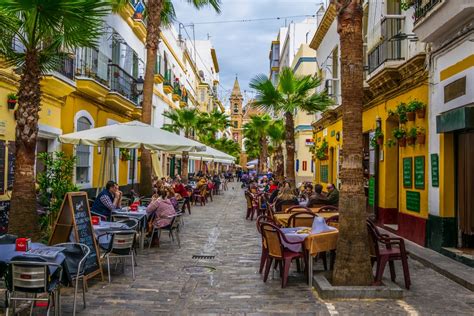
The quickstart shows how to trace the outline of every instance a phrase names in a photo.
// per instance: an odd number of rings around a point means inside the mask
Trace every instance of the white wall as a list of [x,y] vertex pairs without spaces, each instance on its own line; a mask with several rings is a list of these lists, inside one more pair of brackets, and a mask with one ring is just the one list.
[[[451,48],[445,49],[432,57],[432,68],[430,74],[430,80],[432,83],[430,86],[430,102],[428,114],[429,120],[429,152],[440,154],[440,134],[436,134],[436,116],[442,113],[465,105],[474,102],[474,89],[469,88],[474,85],[474,67],[469,68],[441,82],[440,79],[440,73],[441,71],[466,58],[474,53],[474,43],[468,40],[474,31],[464,37],[457,45]],[[466,75],[466,95],[459,97],[444,104],[444,87],[448,84]],[[439,195],[440,193],[439,188],[429,186],[429,208],[430,214],[439,215]],[[429,183],[432,183],[431,178],[431,173],[429,173]],[[428,170],[431,170],[431,162],[429,159],[429,165]]]
[[285,37],[280,39],[280,47],[281,51],[280,60],[280,69],[284,67],[289,67],[292,65],[294,57],[302,44],[309,44],[315,33],[317,26],[317,19],[313,18],[307,19],[299,23],[293,23],[293,22],[289,25],[288,30]]

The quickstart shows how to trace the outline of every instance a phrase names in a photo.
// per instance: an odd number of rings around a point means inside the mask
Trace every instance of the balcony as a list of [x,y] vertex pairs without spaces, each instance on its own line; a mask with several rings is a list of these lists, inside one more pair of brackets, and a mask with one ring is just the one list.
[[41,85],[42,91],[46,93],[54,96],[60,98],[67,96],[76,90],[76,84],[74,81],[74,77],[75,61],[73,57],[68,55],[64,55],[60,57],[58,65],[54,71],[48,72],[44,76],[41,81]]
[[116,92],[123,96],[132,102],[138,105],[138,94],[136,88],[136,79],[116,64],[109,64],[110,83],[110,87],[111,91]]
[[386,17],[382,20],[381,27],[382,41],[368,53],[368,73],[370,74],[380,67],[382,65],[389,61],[394,61],[405,60],[406,56],[406,49],[407,41],[406,37],[402,36],[404,27],[404,17],[400,16],[401,17],[392,17],[388,18]]
[[75,73],[77,88],[78,90],[95,98],[105,98],[105,97],[109,90],[109,81],[108,66],[109,60],[106,56],[95,49],[89,48],[81,48],[76,51],[76,69]]
[[421,41],[429,43],[443,42],[449,37],[456,33],[463,24],[459,21],[465,21],[466,23],[470,20],[474,18],[474,7],[471,1],[458,1],[436,0],[415,0],[413,5],[415,22],[413,30]]
[[182,92],[181,87],[178,81],[173,83],[173,87],[172,100],[175,101],[179,101],[181,100]]
[[162,63],[162,56],[158,55],[157,58],[156,64],[155,65],[154,80],[155,84],[159,84],[164,82],[164,66]]
[[163,91],[167,94],[168,94],[172,93],[173,89],[172,80],[172,75],[171,70],[165,70],[165,75],[163,85]]

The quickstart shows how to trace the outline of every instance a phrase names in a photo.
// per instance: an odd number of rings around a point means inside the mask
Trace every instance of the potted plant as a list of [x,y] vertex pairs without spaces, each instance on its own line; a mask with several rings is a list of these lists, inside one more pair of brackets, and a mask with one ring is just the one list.
[[407,107],[405,103],[402,102],[397,105],[396,109],[393,113],[399,118],[399,122],[402,124],[406,123],[408,119],[407,118]]
[[415,99],[415,100],[409,102],[408,108],[409,107],[416,112],[416,116],[419,118],[424,118],[426,113],[426,105],[422,102],[418,100]]
[[421,145],[421,144],[425,144],[426,136],[426,132],[424,128],[422,127],[418,127],[417,130],[417,143]]
[[396,143],[393,139],[389,138],[387,141],[386,145],[390,148],[395,146],[396,144]]
[[122,161],[127,161],[131,160],[131,158],[130,151],[128,149],[122,148],[120,150],[120,157]]
[[316,149],[316,157],[320,160],[327,160],[328,158],[328,152],[329,148],[326,139],[323,139],[322,144],[318,147]]
[[14,110],[17,102],[17,98],[16,94],[12,93],[10,93],[7,95],[7,99],[8,109],[10,110]]
[[396,128],[392,133],[394,137],[395,138],[396,138],[400,147],[406,147],[407,141],[407,137],[406,139],[407,134],[406,130],[402,127],[398,128]]
[[413,100],[408,103],[406,108],[407,112],[407,117],[408,121],[415,121],[416,113],[420,106],[420,102],[416,100]]
[[382,146],[383,144],[384,136],[383,132],[379,129],[377,129],[374,134],[370,141],[371,143],[371,147],[375,148],[377,146]]
[[413,127],[407,133],[407,144],[410,145],[414,145],[417,137],[417,128]]

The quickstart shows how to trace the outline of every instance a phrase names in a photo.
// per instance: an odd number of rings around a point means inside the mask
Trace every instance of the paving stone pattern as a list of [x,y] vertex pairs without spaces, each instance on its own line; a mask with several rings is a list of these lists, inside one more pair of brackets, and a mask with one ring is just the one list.
[[[82,311],[81,296],[78,297],[78,315],[84,315],[358,315],[474,315],[474,295],[470,291],[415,261],[409,260],[413,285],[411,291],[405,291],[405,300],[348,300],[324,301],[318,298],[317,293],[308,288],[302,275],[293,266],[287,288],[281,289],[280,280],[277,274],[265,284],[258,273],[260,250],[260,240],[257,234],[254,221],[245,221],[245,202],[243,193],[238,183],[231,183],[230,190],[214,198],[214,202],[204,207],[196,206],[192,208],[192,215],[185,216],[185,226],[181,234],[182,245],[180,249],[163,235],[160,248],[151,248],[138,256],[137,278],[133,282],[129,265],[122,275],[120,267],[112,276],[112,283],[95,281],[91,283],[87,295],[88,307]],[[69,314],[72,309],[72,291],[68,289],[63,292],[63,314]],[[215,259],[203,260],[193,259],[193,255],[215,255]],[[397,271],[398,283],[403,285],[402,272]]]

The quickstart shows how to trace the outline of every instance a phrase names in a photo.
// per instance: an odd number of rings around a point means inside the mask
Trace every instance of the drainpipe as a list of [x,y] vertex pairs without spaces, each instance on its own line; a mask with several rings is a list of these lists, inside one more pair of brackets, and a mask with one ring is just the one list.
[[[375,179],[374,198],[374,204],[372,212],[374,214],[377,221],[379,220],[378,212],[379,198],[379,181],[380,177],[379,170],[380,155],[380,151],[383,150],[383,145],[376,145],[374,166],[375,176],[374,174]],[[381,118],[377,116],[376,121],[376,131],[381,131],[382,127]]]

